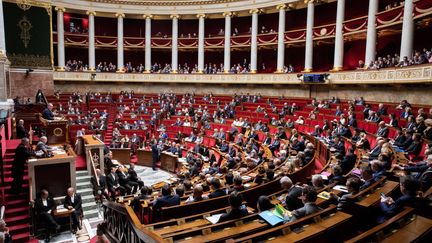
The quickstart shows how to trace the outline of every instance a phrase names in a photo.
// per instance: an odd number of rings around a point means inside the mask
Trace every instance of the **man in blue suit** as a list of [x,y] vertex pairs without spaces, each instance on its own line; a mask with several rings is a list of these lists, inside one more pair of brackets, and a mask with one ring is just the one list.
[[48,107],[44,109],[42,113],[42,117],[47,120],[54,120],[54,113],[52,112],[53,106],[54,105],[50,103],[46,106]]
[[157,198],[154,203],[153,206],[153,210],[156,212],[160,212],[160,210],[162,207],[166,207],[178,205],[180,204],[180,199],[179,195],[175,194],[176,195],[172,195],[172,190],[170,185],[169,184],[165,184],[161,189],[162,197]]

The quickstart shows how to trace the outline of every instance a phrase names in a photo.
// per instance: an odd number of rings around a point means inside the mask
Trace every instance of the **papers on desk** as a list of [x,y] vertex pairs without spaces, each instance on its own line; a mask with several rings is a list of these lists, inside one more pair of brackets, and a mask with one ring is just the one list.
[[361,175],[361,171],[357,168],[353,170],[352,173],[353,174],[356,176],[360,177]]
[[62,155],[66,154],[66,152],[61,150],[53,150],[52,153],[58,155]]
[[335,190],[336,190],[346,193],[348,193],[348,191],[346,187],[347,186],[337,185],[332,188]]
[[248,176],[245,175],[241,177],[243,181],[248,181],[252,178],[249,176]]
[[57,213],[66,212],[69,210],[63,207],[65,206],[61,205],[58,205],[56,208]]
[[214,214],[216,215],[211,215],[213,216],[206,217],[206,221],[207,220],[213,224],[216,224],[219,220],[222,215],[223,214]]
[[328,177],[332,174],[326,171],[324,171],[320,174],[322,178],[322,179],[327,180],[328,180]]
[[322,199],[327,200],[330,198],[330,193],[326,191],[323,191],[317,195],[317,197]]
[[36,159],[29,159],[28,162],[36,162],[38,160]]

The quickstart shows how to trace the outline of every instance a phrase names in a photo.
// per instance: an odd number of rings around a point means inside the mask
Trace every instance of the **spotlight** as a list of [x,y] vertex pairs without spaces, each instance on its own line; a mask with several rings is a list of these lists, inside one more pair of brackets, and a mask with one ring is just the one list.
[[92,73],[91,76],[91,81],[94,81],[96,76],[96,73]]
[[303,74],[297,74],[297,77],[299,81],[304,81],[304,77]]
[[324,75],[323,73],[324,81],[329,81],[330,79],[330,74],[329,73],[325,73]]
[[32,69],[27,69],[25,74],[26,78],[30,73],[31,72],[35,71]]

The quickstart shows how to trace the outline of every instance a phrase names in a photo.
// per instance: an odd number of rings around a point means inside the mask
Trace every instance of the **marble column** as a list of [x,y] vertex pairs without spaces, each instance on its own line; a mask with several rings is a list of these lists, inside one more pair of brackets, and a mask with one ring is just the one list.
[[89,71],[95,71],[95,66],[96,68],[95,61],[95,25],[94,18],[96,14],[96,12],[92,11],[87,11],[88,18],[89,22],[89,34],[88,38],[89,38],[88,42],[89,44],[88,48],[89,52]]
[[204,69],[204,53],[205,28],[205,14],[198,14],[197,17],[199,20],[198,40],[198,73],[203,73]]
[[366,49],[365,58],[365,66],[367,66],[372,62],[375,60],[376,50],[376,40],[377,36],[376,25],[376,16],[378,9],[378,0],[369,0],[368,18],[367,27]]
[[180,16],[175,14],[170,16],[172,20],[172,53],[171,51],[172,57],[172,61],[171,65],[172,73],[177,73],[178,69],[178,20]]
[[314,17],[314,1],[316,0],[308,0],[307,5],[307,17],[306,34],[305,55],[305,63],[304,72],[311,72],[313,69],[313,37]]
[[57,12],[57,61],[58,71],[64,71],[65,69],[65,56],[64,35],[64,16],[65,8],[61,7],[56,7],[55,9]]
[[278,39],[277,60],[277,68],[276,73],[282,73],[284,68],[285,45],[284,40],[285,42],[285,24],[286,8],[286,4],[282,4],[277,6],[277,9],[279,10],[279,14],[278,35]]
[[118,13],[116,14],[117,20],[117,71],[120,72],[124,72],[124,41],[123,20],[125,16],[123,13]]
[[252,15],[251,37],[251,48],[250,67],[250,72],[252,73],[256,73],[257,71],[257,61],[258,47],[257,43],[258,27],[258,13],[261,11],[258,9],[254,9],[249,11]]
[[225,18],[225,29],[224,48],[224,73],[229,73],[231,66],[230,62],[230,58],[231,36],[231,18],[233,14],[232,12],[226,12],[222,14]]
[[3,5],[2,0],[0,0],[0,33],[2,33],[0,36],[0,59],[3,55],[4,58],[6,55],[6,45],[4,31],[4,22],[3,9]]
[[151,27],[151,20],[153,16],[151,15],[144,15],[145,21],[145,71],[146,73],[150,73],[151,69]]
[[414,4],[413,5],[413,0],[405,0],[404,5],[403,21],[402,30],[401,44],[400,53],[400,61],[402,61],[404,57],[408,57],[409,60],[412,57],[413,53],[414,28],[413,14]]
[[345,11],[345,0],[338,0],[337,4],[336,25],[335,41],[334,58],[334,62],[333,69],[334,71],[338,71],[343,70],[344,48],[343,26]]

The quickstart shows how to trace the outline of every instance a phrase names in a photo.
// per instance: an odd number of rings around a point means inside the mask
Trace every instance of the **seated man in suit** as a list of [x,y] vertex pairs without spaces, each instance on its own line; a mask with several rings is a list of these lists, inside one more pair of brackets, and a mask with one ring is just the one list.
[[298,198],[300,197],[302,192],[302,188],[298,186],[293,184],[292,180],[287,176],[285,176],[280,179],[281,188],[285,190],[287,192],[285,198],[279,198],[283,205],[284,203],[286,207],[289,211],[292,211],[301,207],[302,207],[302,203],[300,199]]
[[376,177],[373,177],[373,172],[370,166],[363,166],[361,169],[361,177],[363,181],[363,185],[360,187],[360,191],[365,189],[372,185],[374,183],[380,178]]
[[135,170],[135,166],[132,162],[129,166],[128,173],[130,176],[130,180],[138,184],[138,188],[137,191],[139,190],[144,186],[144,182],[139,178],[136,171]]
[[48,140],[46,136],[42,136],[37,144],[36,147],[35,151],[43,151],[45,155],[52,151],[52,148],[50,146],[46,145],[46,144]]
[[389,132],[389,128],[387,127],[385,122],[383,121],[381,121],[378,126],[380,127],[378,129],[376,135],[378,137],[388,138]]
[[153,210],[156,212],[160,212],[160,210],[162,207],[166,207],[178,205],[180,204],[180,197],[176,194],[172,195],[172,189],[170,185],[169,184],[165,184],[161,189],[162,197],[157,198],[154,203],[153,206]]
[[38,220],[41,220],[46,227],[48,231],[46,237],[49,240],[50,231],[60,229],[60,225],[56,222],[52,214],[52,209],[53,211],[56,207],[56,206],[55,202],[52,197],[49,196],[49,192],[45,189],[42,189],[39,196],[35,199],[35,205],[34,203],[36,213],[39,217],[38,216]]
[[81,230],[81,226],[79,220],[83,213],[82,206],[82,202],[81,195],[76,193],[75,192],[75,188],[71,187],[67,189],[67,194],[64,200],[64,206],[65,208],[70,210],[74,210],[72,214],[73,226],[73,231],[76,232],[77,227],[80,231]]
[[226,191],[223,189],[221,189],[221,184],[219,179],[215,178],[214,177],[211,181],[211,185],[213,190],[214,191],[207,196],[210,198],[214,198],[227,195],[226,194]]
[[118,176],[118,178],[119,184],[125,188],[126,188],[127,192],[127,194],[134,194],[138,189],[139,184],[131,180],[130,174],[127,172],[125,167],[121,165],[120,165],[117,170],[116,172]]
[[220,218],[219,219],[218,223],[235,219],[239,219],[249,214],[248,213],[247,209],[242,203],[243,199],[241,194],[239,192],[235,191],[229,195],[228,201],[230,205],[231,208],[229,212],[227,213],[222,214]]
[[345,174],[349,173],[356,163],[357,159],[357,157],[355,153],[355,149],[352,147],[348,149],[348,153],[345,155],[340,164],[340,165],[342,169],[342,173]]
[[354,202],[350,197],[356,194],[360,191],[361,182],[359,178],[355,177],[352,177],[348,179],[346,183],[346,187],[348,191],[348,193],[343,195],[340,197],[331,192],[330,194],[331,198],[336,199],[337,201],[337,209],[340,210],[344,210],[342,211],[349,209],[350,207]]
[[418,181],[410,175],[406,176],[400,177],[400,190],[402,194],[396,201],[390,197],[381,197],[381,201],[380,205],[382,214],[378,219],[379,224],[383,222],[388,218],[393,216],[399,212],[405,207],[415,207],[415,203],[416,193],[418,189]]
[[269,148],[273,155],[275,155],[275,151],[279,149],[280,145],[280,138],[277,136],[276,135],[274,140],[269,147]]
[[52,112],[53,108],[53,104],[51,103],[49,103],[45,109],[44,109],[42,113],[42,117],[47,120],[54,120],[55,114]]
[[106,177],[108,191],[111,193],[111,197],[114,198],[117,191],[121,194],[119,195],[125,195],[126,193],[126,189],[122,186],[120,185],[118,181],[119,179],[117,173],[116,175],[117,167],[112,165],[110,173]]
[[109,198],[108,190],[107,187],[106,176],[102,173],[100,169],[96,169],[96,175],[98,179],[99,183],[98,185],[95,177],[93,177],[91,178],[91,182],[93,186],[94,192],[93,192],[96,197],[96,195],[103,196],[106,198]]
[[322,210],[321,208],[316,205],[317,196],[317,192],[314,188],[310,186],[307,186],[302,189],[302,193],[301,198],[304,205],[303,207],[292,211],[292,217],[288,220],[291,221],[291,222],[301,218],[317,212]]

